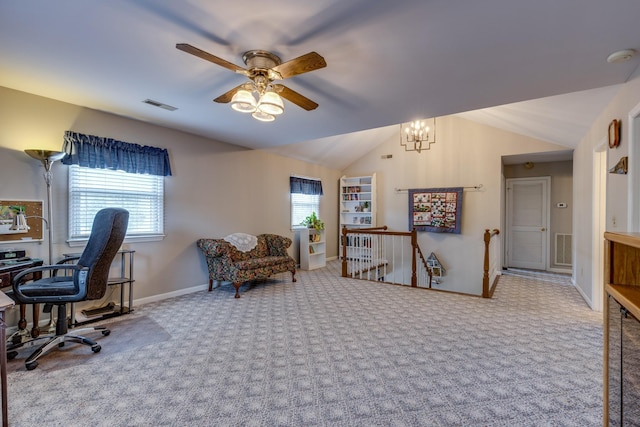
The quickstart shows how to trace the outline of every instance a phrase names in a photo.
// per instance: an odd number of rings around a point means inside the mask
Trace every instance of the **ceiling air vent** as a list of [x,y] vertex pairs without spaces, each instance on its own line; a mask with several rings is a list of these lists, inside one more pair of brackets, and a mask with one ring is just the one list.
[[177,108],[160,102],[149,99],[147,99],[143,101],[143,103],[167,110],[169,111],[173,111],[177,110]]

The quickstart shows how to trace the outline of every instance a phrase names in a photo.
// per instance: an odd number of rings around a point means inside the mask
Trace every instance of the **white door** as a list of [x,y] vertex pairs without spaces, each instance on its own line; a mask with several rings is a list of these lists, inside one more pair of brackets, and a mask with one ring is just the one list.
[[507,266],[511,267],[543,270],[547,270],[548,235],[549,199],[550,177],[539,177],[537,178],[515,178],[506,180],[507,190]]

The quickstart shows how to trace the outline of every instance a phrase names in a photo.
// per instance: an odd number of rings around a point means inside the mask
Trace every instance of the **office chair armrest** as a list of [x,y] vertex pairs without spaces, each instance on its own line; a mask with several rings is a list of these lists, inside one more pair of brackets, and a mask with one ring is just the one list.
[[56,265],[65,264],[71,261],[76,261],[80,259],[80,255],[76,255],[72,256],[68,256],[61,260],[56,263]]
[[22,278],[29,274],[39,272],[49,271],[53,271],[54,275],[59,270],[73,270],[75,271],[88,270],[88,268],[77,264],[73,265],[65,264],[58,264],[54,265],[47,265],[35,267],[30,268],[23,270],[13,278],[12,284],[15,290],[16,287],[22,284],[27,281]]
[[[76,264],[72,265],[66,264],[58,264],[56,265],[48,265],[30,268],[22,271],[17,275],[14,278],[12,282],[12,288],[14,295],[14,300],[17,295],[17,301],[28,303],[37,303],[37,297],[26,296],[21,290],[21,285],[25,284],[28,280],[24,276],[34,273],[46,271],[53,271],[54,273],[58,270],[69,270],[81,272],[88,272],[90,268]],[[78,279],[79,283],[78,284],[81,288],[85,286],[86,273],[80,273]],[[52,281],[45,285],[57,286],[55,281]]]

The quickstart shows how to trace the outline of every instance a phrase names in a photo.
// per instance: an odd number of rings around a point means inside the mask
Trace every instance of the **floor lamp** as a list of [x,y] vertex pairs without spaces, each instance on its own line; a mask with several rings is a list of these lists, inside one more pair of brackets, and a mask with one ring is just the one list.
[[[45,170],[43,174],[47,189],[47,218],[42,218],[46,224],[48,233],[48,264],[53,265],[52,242],[52,230],[53,224],[52,219],[53,215],[52,211],[52,195],[51,186],[53,175],[51,169],[54,162],[61,159],[65,156],[65,152],[35,149],[29,149],[24,152],[31,157],[41,162]],[[48,329],[55,331],[55,324],[52,311]],[[34,325],[34,329],[38,330],[38,325]]]
[[31,157],[42,162],[45,171],[43,174],[47,188],[47,216],[45,220],[48,232],[48,264],[53,265],[52,252],[52,197],[51,186],[53,175],[51,169],[54,162],[63,158],[66,153],[54,151],[33,149],[29,149],[24,152]]

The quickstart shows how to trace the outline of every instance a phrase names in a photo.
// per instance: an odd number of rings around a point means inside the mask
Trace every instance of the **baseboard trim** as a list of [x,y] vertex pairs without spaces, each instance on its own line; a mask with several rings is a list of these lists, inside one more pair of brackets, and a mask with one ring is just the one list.
[[166,293],[155,295],[148,297],[138,299],[134,299],[134,308],[139,305],[143,305],[148,303],[161,301],[166,299],[180,296],[204,290],[208,290],[208,284],[203,284],[187,288],[178,290]]
[[586,294],[583,291],[575,282],[576,281],[572,279],[572,284],[582,297],[590,308],[595,311],[594,308],[593,303],[590,298],[588,298]]
[[548,268],[547,271],[555,273],[567,274],[571,274],[573,273],[572,269],[553,268]]

